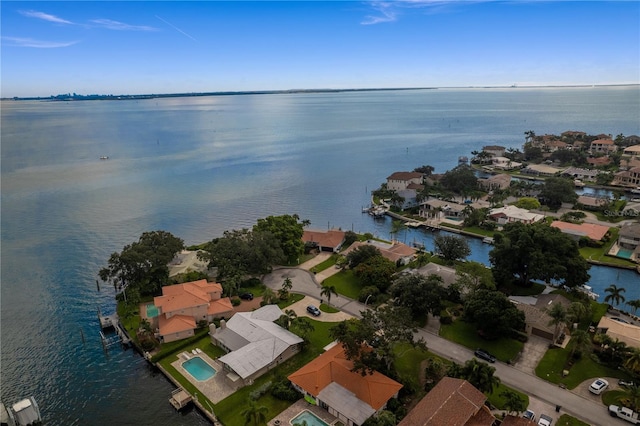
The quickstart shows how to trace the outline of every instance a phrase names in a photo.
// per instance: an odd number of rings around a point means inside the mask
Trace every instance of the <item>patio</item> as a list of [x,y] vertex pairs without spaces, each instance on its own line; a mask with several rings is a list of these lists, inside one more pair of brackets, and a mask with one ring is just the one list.
[[343,424],[334,416],[330,414],[325,410],[315,405],[310,404],[304,399],[300,399],[272,419],[266,424],[269,426],[287,426],[292,425],[291,421],[302,412],[306,410],[311,412],[328,424],[338,426]]
[[234,392],[233,388],[225,383],[225,373],[222,366],[203,352],[195,354],[189,352],[188,355],[192,358],[197,356],[201,358],[216,370],[216,374],[208,380],[202,381],[197,380],[181,365],[186,361],[181,352],[176,361],[170,364],[183,376],[198,389],[199,393],[205,396],[214,404],[219,402]]

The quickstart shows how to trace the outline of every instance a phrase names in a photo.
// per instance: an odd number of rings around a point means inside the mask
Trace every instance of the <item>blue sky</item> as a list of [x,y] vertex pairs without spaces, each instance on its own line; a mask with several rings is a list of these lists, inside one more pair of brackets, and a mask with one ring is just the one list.
[[331,1],[282,1],[111,2],[1,1],[1,97],[46,96],[63,93],[94,94],[130,94],[328,88],[440,87],[600,84],[640,84],[640,1],[611,2],[541,1],[456,1],[410,0],[381,2]]

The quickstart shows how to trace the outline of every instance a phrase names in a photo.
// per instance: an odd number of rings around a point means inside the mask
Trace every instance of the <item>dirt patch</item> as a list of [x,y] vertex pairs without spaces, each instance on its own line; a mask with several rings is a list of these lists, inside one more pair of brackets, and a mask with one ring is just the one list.
[[256,297],[255,296],[253,300],[242,300],[240,305],[234,307],[234,312],[249,312],[259,308],[262,301],[262,297],[260,296],[261,297]]

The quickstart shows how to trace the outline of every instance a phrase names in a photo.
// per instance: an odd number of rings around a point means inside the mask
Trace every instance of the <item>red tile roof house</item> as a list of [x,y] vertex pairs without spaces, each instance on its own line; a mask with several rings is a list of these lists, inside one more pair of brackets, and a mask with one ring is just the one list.
[[305,244],[311,245],[316,247],[321,251],[330,251],[336,253],[340,250],[345,238],[345,232],[338,230],[320,231],[304,230],[302,239]]
[[601,225],[588,223],[577,224],[560,221],[553,221],[550,226],[560,229],[563,233],[567,234],[574,239],[578,240],[582,237],[587,237],[594,241],[601,241],[609,231],[609,227]]
[[326,410],[347,426],[362,425],[367,419],[385,409],[388,402],[391,398],[397,398],[398,392],[402,388],[401,384],[378,372],[363,376],[359,373],[351,371],[353,367],[353,362],[347,359],[341,344],[337,344],[292,374],[287,377],[297,390],[314,399],[318,406]]
[[615,144],[613,140],[607,139],[598,139],[591,142],[590,146],[590,150],[592,153],[597,152],[603,152],[608,153],[617,151],[618,147]]
[[216,318],[229,318],[233,313],[233,307],[228,297],[222,298],[222,286],[217,283],[207,283],[206,278],[202,280],[162,287],[163,296],[154,297],[154,304],[158,310],[158,316],[149,320],[153,320],[152,326],[158,327],[160,337],[165,343],[193,336],[198,321],[205,320],[209,322]]
[[399,191],[407,189],[410,184],[416,184],[420,185],[423,183],[423,179],[424,175],[418,172],[395,172],[387,178],[387,189],[395,191]]
[[467,381],[455,378],[444,377],[396,426],[491,426],[496,420],[484,403],[487,397]]

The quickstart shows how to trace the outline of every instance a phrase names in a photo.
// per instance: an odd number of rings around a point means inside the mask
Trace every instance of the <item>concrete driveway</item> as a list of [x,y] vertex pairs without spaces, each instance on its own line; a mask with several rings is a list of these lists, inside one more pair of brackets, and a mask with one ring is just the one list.
[[550,341],[541,337],[533,335],[530,335],[527,341],[524,345],[523,350],[518,360],[514,363],[514,367],[529,374],[535,375],[535,369],[549,347]]

